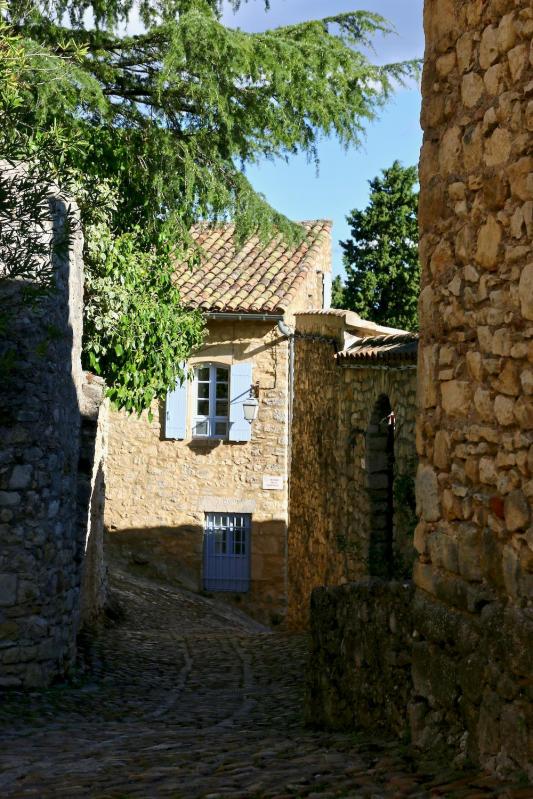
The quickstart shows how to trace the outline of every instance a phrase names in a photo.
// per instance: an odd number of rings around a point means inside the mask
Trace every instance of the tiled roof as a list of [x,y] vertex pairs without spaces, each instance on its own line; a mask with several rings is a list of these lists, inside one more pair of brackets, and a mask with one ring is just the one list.
[[263,244],[256,235],[250,239],[237,251],[233,240],[234,226],[230,224],[213,226],[205,224],[195,226],[192,231],[193,237],[204,253],[201,263],[191,271],[185,263],[179,263],[176,268],[177,281],[184,304],[189,307],[196,307],[209,312],[282,313],[287,309],[310,270],[315,267],[315,258],[324,242],[324,237],[330,237],[332,222],[325,220],[301,222],[307,232],[306,239],[298,247],[290,247],[278,236]]
[[418,335],[409,333],[394,335],[387,335],[364,338],[357,341],[348,349],[341,352],[336,356],[339,361],[343,361],[390,362],[403,362],[416,363],[418,346]]

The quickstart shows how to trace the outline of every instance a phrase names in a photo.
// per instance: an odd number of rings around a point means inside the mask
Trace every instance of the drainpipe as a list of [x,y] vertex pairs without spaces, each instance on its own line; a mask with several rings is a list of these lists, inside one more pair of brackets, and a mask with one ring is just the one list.
[[278,330],[288,341],[288,419],[287,456],[287,522],[284,546],[284,591],[287,602],[288,600],[288,535],[291,486],[292,440],[293,407],[294,387],[294,331],[285,323],[284,319],[280,319],[277,324]]

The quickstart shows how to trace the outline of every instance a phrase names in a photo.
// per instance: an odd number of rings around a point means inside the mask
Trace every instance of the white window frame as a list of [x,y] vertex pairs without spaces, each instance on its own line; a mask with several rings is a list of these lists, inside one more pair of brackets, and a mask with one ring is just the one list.
[[[229,366],[225,364],[211,362],[194,364],[193,397],[192,436],[195,439],[214,439],[223,440],[228,438],[230,421],[229,413],[230,395],[230,375],[231,371]],[[216,403],[217,369],[222,369],[226,371],[227,375],[227,416],[221,416],[216,414]],[[198,396],[198,370],[209,368],[209,415],[204,415],[198,414],[198,402],[206,399]],[[196,432],[197,423],[207,422],[207,433],[200,434]],[[226,432],[223,434],[216,434],[216,423],[226,423]],[[208,381],[200,381],[205,383]]]

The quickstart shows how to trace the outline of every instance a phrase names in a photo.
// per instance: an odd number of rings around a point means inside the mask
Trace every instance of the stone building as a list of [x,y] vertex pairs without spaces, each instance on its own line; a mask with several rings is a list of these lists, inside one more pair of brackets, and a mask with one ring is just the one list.
[[[207,257],[198,271],[178,271],[184,301],[207,312],[208,332],[204,347],[189,360],[192,380],[169,395],[164,409],[154,405],[152,422],[144,415],[137,419],[118,413],[112,413],[106,522],[113,551],[134,564],[191,587],[238,597],[243,607],[269,624],[287,619],[291,627],[306,627],[311,589],[326,582],[337,582],[411,560],[413,516],[392,501],[393,474],[410,480],[414,474],[414,429],[416,336],[366,322],[351,312],[325,310],[330,276],[330,225],[321,221],[307,224],[308,242],[294,251],[275,239],[264,246],[255,238],[236,252],[231,227],[198,229],[195,234]],[[251,424],[243,419],[242,402],[252,394],[259,395],[258,417]]]
[[[145,413],[139,419],[115,412],[111,414],[109,445],[109,481],[107,491],[106,521],[111,549],[131,563],[191,587],[238,598],[244,608],[268,623],[280,622],[286,611],[287,585],[286,581],[291,401],[293,386],[293,343],[288,333],[296,312],[328,304],[331,263],[330,222],[305,223],[306,241],[291,248],[277,238],[264,244],[254,237],[240,249],[235,248],[232,226],[200,227],[193,232],[206,257],[192,273],[185,265],[177,270],[184,303],[201,308],[207,314],[208,328],[204,346],[187,363],[191,379],[168,395],[166,405],[154,404],[152,422]],[[243,401],[256,395],[259,403],[257,419],[251,423],[244,419]]]
[[414,555],[412,540],[416,522],[414,508],[416,376],[417,336],[362,320],[353,312],[333,310],[325,312],[302,312],[296,315],[295,340],[295,387],[292,449],[288,565],[288,624],[295,628],[307,627],[311,591],[318,586],[337,585],[368,575],[403,576],[411,574]]

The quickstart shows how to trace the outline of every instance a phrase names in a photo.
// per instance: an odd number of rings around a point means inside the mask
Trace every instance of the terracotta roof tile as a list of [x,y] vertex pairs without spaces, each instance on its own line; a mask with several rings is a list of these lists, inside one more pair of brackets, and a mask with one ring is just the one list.
[[230,224],[213,226],[205,224],[193,227],[192,236],[205,253],[200,265],[191,271],[185,262],[176,265],[176,276],[184,305],[191,307],[197,307],[210,312],[231,312],[280,313],[287,309],[309,271],[315,267],[315,258],[325,239],[330,239],[332,222],[325,220],[300,223],[305,227],[307,234],[303,243],[296,247],[289,247],[279,236],[265,243],[255,236],[250,239],[237,251],[233,238],[234,226]]
[[391,362],[400,362],[417,363],[418,335],[411,333],[403,333],[405,334],[375,336],[361,339],[342,352],[338,353],[336,357],[340,361]]

